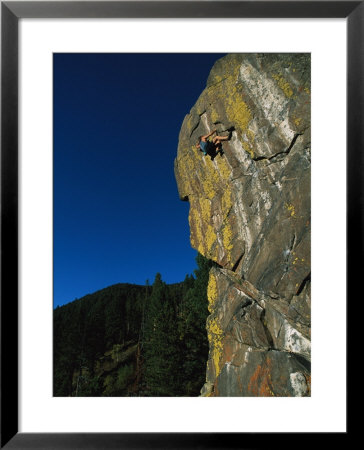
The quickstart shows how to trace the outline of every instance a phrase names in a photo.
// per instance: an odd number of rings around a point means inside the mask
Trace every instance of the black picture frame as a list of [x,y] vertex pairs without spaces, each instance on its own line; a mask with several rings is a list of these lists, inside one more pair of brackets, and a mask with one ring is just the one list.
[[[356,294],[356,282],[362,278],[363,263],[356,260],[355,254],[363,248],[363,173],[364,75],[364,1],[166,1],[95,1],[89,2],[1,1],[1,448],[18,449],[104,449],[179,448],[257,448],[273,439],[271,434],[240,433],[18,433],[18,227],[18,23],[21,18],[254,18],[347,18],[347,254],[347,298],[343,302],[343,309],[347,305],[348,299]],[[284,445],[292,437],[280,435],[280,445]],[[348,436],[348,428],[346,433],[339,433],[334,437],[337,441]],[[300,438],[300,445],[310,438],[307,433]]]

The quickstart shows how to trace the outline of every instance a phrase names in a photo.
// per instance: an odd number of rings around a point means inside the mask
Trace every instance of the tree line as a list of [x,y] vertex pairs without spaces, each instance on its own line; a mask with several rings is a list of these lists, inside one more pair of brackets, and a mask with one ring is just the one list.
[[54,387],[53,391],[55,396],[198,396],[205,380],[208,345],[206,332],[207,304],[207,287],[209,271],[213,263],[199,254],[196,259],[197,267],[193,275],[187,275],[184,281],[180,283],[167,285],[158,272],[152,285],[147,282],[144,286],[129,284],[118,284],[86,296],[54,310]]

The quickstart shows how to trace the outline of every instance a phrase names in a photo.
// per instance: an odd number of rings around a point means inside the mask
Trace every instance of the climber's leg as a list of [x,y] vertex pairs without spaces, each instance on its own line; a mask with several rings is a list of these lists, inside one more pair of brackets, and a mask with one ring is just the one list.
[[222,150],[222,145],[220,141],[218,140],[215,142],[214,143],[216,153],[221,152]]

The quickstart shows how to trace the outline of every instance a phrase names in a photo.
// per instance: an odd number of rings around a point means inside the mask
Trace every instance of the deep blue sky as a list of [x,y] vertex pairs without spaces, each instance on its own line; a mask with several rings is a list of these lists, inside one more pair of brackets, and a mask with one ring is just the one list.
[[191,248],[189,240],[188,204],[179,200],[173,169],[173,164],[177,149],[179,131],[184,117],[189,111],[204,88],[211,66],[223,54],[54,54],[54,306],[63,304],[110,285],[121,282],[144,284],[147,279],[152,283],[157,272],[161,273],[164,281],[171,283],[181,281],[196,268],[196,251]]

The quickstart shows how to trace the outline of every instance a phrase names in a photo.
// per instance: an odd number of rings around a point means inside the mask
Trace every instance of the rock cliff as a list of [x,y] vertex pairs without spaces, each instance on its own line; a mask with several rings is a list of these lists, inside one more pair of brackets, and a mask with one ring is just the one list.
[[[209,309],[207,328],[210,349],[207,363],[206,382],[201,391],[202,396],[310,396],[310,174],[310,54],[229,54],[215,63],[208,78],[206,87],[183,122],[179,137],[178,153],[175,162],[175,172],[180,198],[190,203],[189,221],[191,245],[206,257],[218,263],[210,272],[208,289]],[[206,157],[195,145],[199,136],[207,134],[216,128],[218,135],[230,136],[229,140],[222,142],[222,152],[211,149]]]

